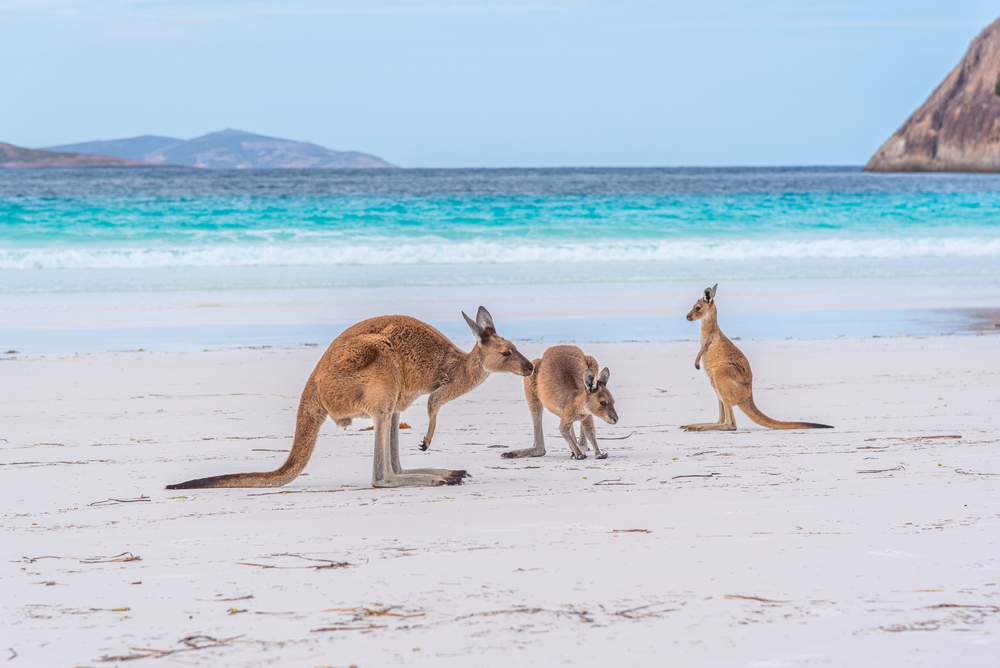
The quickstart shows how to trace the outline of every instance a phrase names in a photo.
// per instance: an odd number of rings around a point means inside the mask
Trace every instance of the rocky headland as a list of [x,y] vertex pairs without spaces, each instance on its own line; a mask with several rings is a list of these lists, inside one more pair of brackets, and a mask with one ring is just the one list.
[[0,142],[0,168],[21,169],[52,167],[120,167],[153,166],[146,163],[129,159],[117,157],[73,152],[57,152],[24,148]]
[[1000,172],[1000,18],[977,35],[964,57],[927,100],[875,154],[864,168],[865,171],[882,172],[927,171],[968,172]]

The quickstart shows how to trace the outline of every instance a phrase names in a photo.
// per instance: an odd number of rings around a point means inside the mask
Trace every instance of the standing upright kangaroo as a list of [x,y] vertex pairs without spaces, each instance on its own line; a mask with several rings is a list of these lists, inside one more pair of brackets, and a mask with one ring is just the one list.
[[[505,452],[501,456],[506,458],[536,457],[545,455],[544,437],[542,426],[543,406],[561,418],[560,432],[569,445],[572,458],[579,460],[586,459],[587,439],[593,445],[596,459],[605,459],[608,455],[600,451],[597,444],[593,417],[597,416],[611,424],[616,424],[619,419],[614,407],[614,399],[607,387],[610,372],[607,367],[597,376],[598,364],[594,357],[584,354],[579,347],[562,345],[548,348],[541,359],[532,360],[536,372],[524,380],[525,394],[533,421],[534,435],[534,447]],[[577,421],[582,422],[579,443],[575,440],[574,425]]]
[[429,427],[422,445],[425,450],[433,437],[437,414],[442,405],[477,387],[493,372],[507,372],[529,377],[534,366],[508,341],[497,335],[491,315],[480,305],[475,321],[462,313],[478,341],[472,351],[466,354],[432,326],[408,316],[382,316],[363,321],[347,329],[330,345],[306,383],[299,406],[294,440],[287,461],[275,471],[221,475],[168,485],[169,489],[240,487],[280,487],[295,479],[305,467],[311,457],[321,425],[329,415],[340,427],[348,427],[356,416],[373,418],[375,442],[372,482],[373,487],[428,486],[460,484],[467,471],[426,468],[405,470],[400,467],[398,447],[399,415],[419,396],[428,394]]
[[682,426],[686,431],[735,430],[736,425],[733,407],[738,405],[748,417],[759,425],[774,429],[804,429],[833,428],[829,425],[806,422],[787,422],[775,420],[763,414],[755,405],[752,394],[752,372],[747,358],[720,329],[717,322],[717,309],[715,301],[717,285],[707,289],[686,317],[688,321],[701,320],[701,346],[695,361],[695,369],[701,369],[700,362],[704,358],[705,372],[718,397],[719,409],[719,418],[717,423],[698,423]]

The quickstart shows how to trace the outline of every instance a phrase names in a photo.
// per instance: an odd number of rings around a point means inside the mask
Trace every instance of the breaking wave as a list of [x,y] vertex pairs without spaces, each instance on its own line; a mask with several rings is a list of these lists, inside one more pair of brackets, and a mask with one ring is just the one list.
[[711,239],[600,241],[529,243],[525,241],[445,241],[440,239],[408,240],[373,238],[318,244],[234,244],[160,248],[119,247],[115,248],[72,247],[0,249],[0,270],[91,269],[126,269],[194,267],[347,266],[505,264],[524,263],[667,262],[705,259],[727,261],[851,259],[880,260],[931,258],[1000,258],[1000,237],[923,237],[909,238],[746,239],[729,241]]

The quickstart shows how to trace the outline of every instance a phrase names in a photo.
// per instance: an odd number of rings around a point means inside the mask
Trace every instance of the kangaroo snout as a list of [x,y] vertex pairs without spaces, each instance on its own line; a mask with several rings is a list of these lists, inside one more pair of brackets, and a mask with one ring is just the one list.
[[526,362],[522,366],[522,376],[527,377],[531,376],[534,371],[534,365],[530,362]]
[[617,424],[619,418],[618,417],[617,412],[612,409],[604,419],[607,423],[613,425]]

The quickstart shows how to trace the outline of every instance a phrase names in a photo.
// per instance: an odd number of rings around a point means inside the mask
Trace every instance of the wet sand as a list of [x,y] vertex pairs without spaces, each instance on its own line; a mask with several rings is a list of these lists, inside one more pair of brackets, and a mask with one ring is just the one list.
[[[323,347],[350,324],[378,315],[402,312],[430,323],[457,342],[471,342],[471,335],[459,312],[473,313],[481,303],[490,309],[505,336],[516,340],[571,341],[669,341],[698,339],[698,327],[683,318],[709,282],[608,283],[517,284],[454,286],[409,285],[384,287],[159,291],[61,292],[0,295],[0,352],[12,349],[29,355],[99,352],[140,349],[158,352],[187,352],[228,347],[272,345],[286,348],[312,342]],[[1000,280],[993,277],[925,277],[919,278],[723,281],[719,288],[720,323],[728,335],[760,340],[859,338],[877,336],[936,336],[944,334],[998,334],[995,305],[1000,302]],[[586,267],[569,267],[567,280],[591,270]]]

